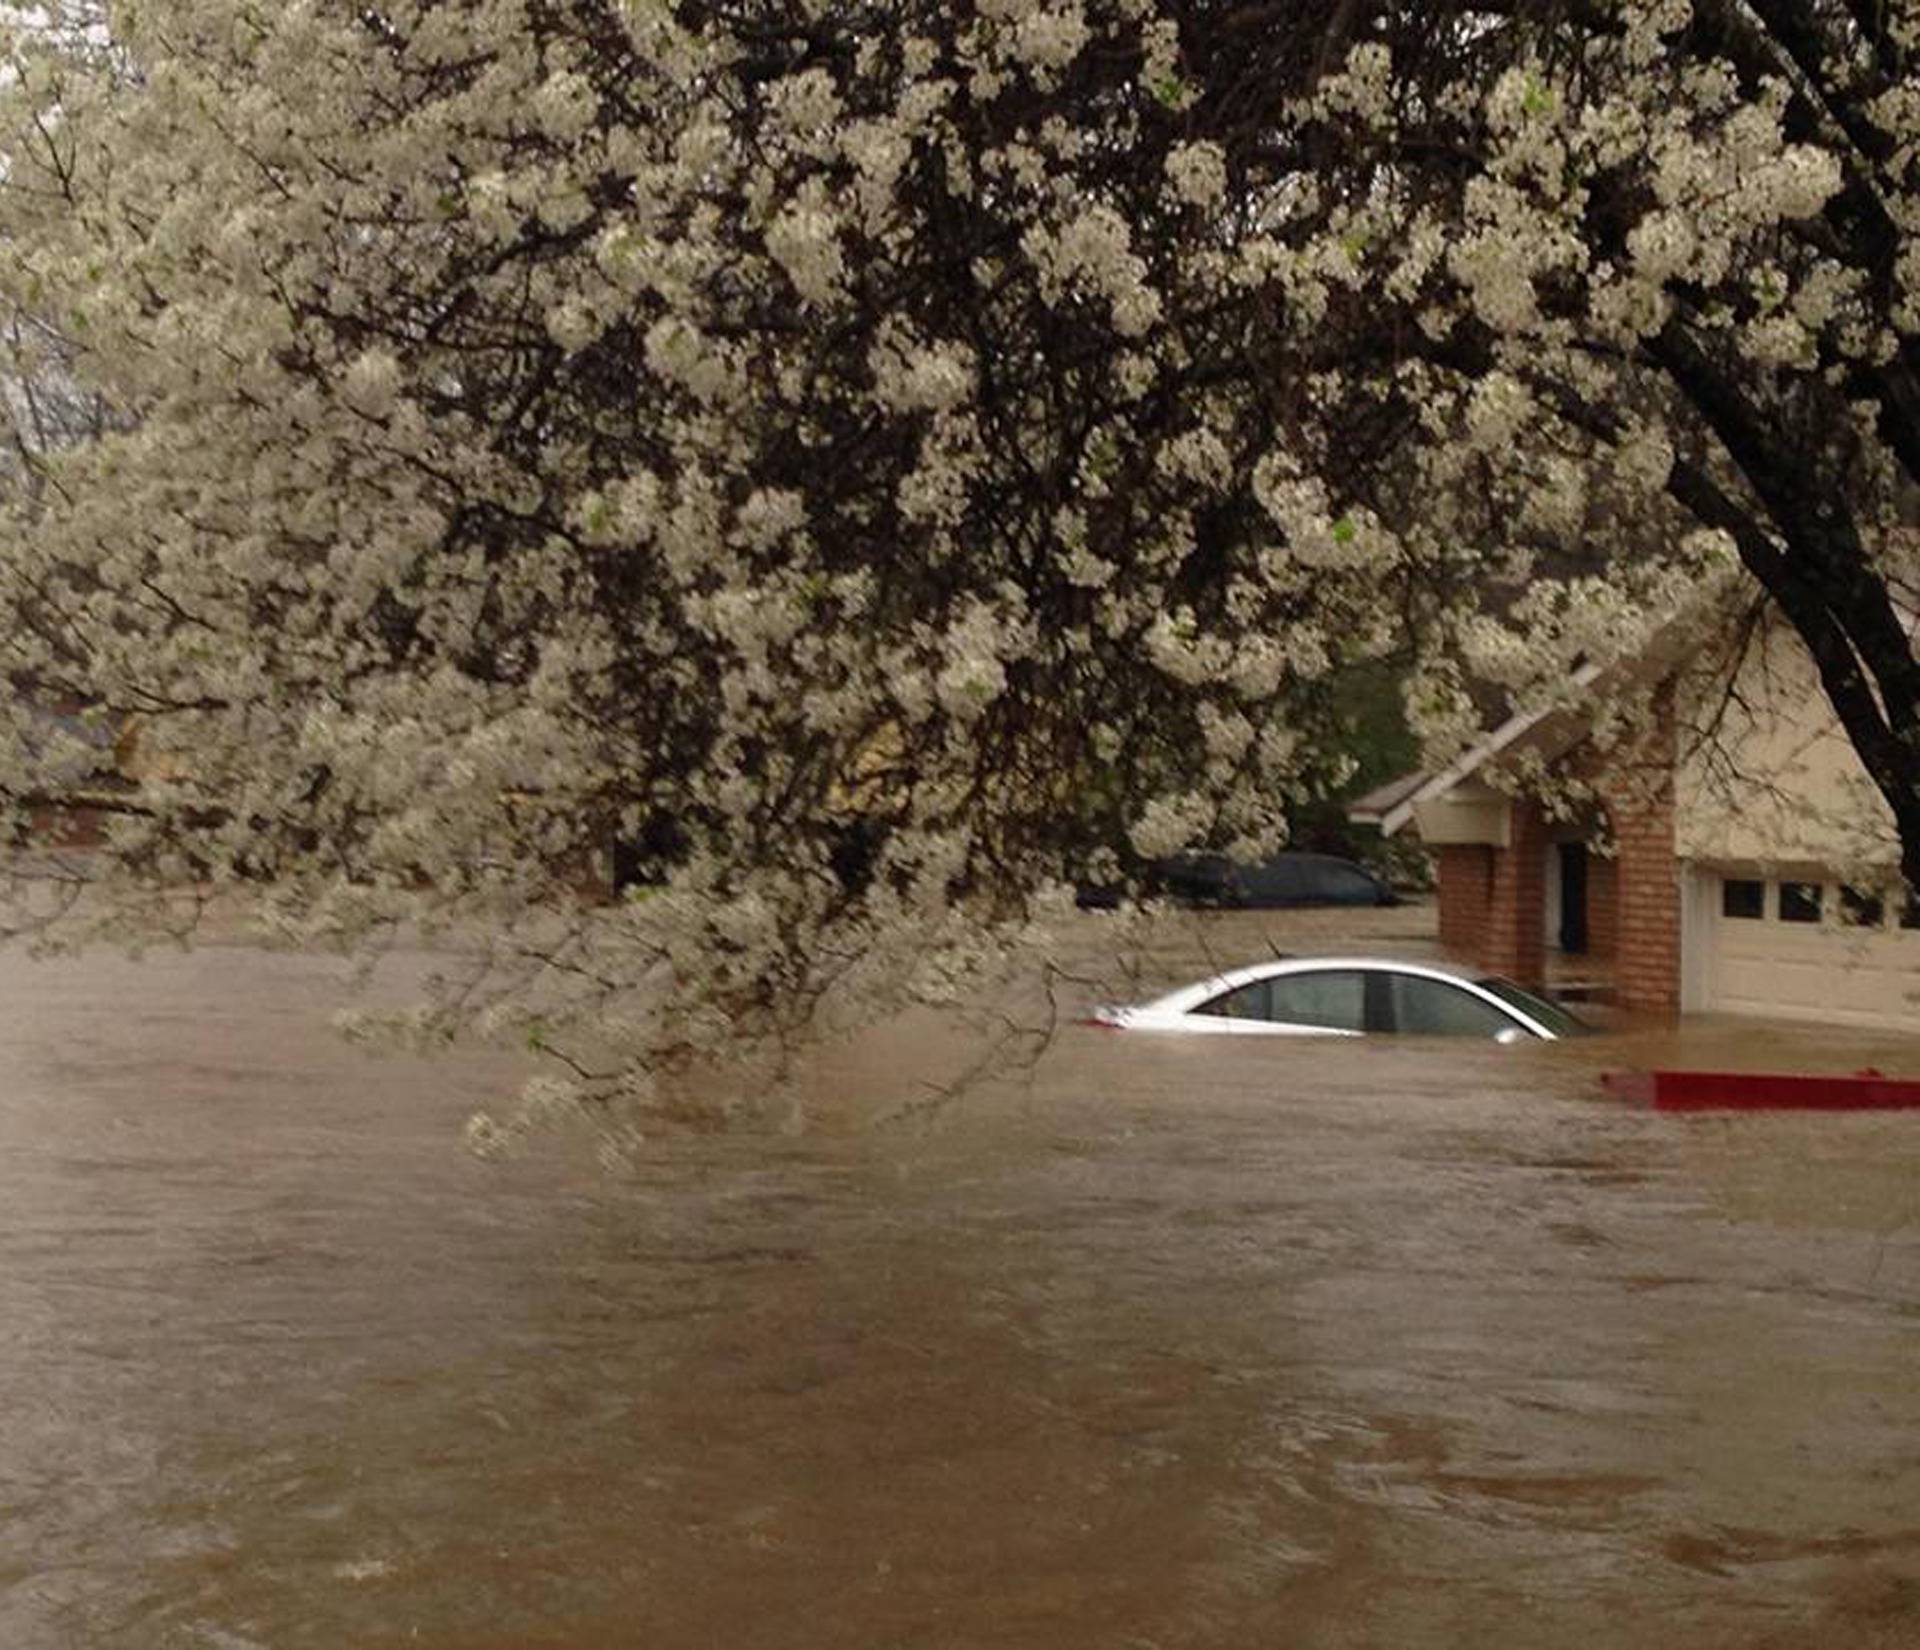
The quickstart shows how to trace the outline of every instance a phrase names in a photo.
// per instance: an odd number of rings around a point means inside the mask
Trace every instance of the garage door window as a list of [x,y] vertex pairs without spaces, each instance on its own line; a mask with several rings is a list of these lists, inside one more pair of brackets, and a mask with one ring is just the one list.
[[1823,888],[1820,884],[1805,882],[1782,882],[1779,886],[1779,918],[1784,923],[1816,924],[1821,921]]
[[1722,885],[1722,912],[1725,917],[1743,919],[1760,919],[1764,917],[1766,885],[1761,880],[1725,879]]
[[1839,910],[1842,923],[1850,927],[1877,929],[1884,925],[1886,910],[1885,897],[1877,890],[1843,886],[1840,890]]

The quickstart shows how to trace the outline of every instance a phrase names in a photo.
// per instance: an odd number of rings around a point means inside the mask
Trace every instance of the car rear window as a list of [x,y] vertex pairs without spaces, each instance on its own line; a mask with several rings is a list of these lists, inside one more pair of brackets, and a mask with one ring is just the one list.
[[1395,1030],[1408,1035],[1493,1037],[1504,1031],[1520,1034],[1521,1030],[1504,1011],[1459,985],[1420,976],[1396,973],[1389,976]]
[[1480,988],[1522,1012],[1558,1036],[1572,1036],[1592,1033],[1593,1028],[1562,1007],[1498,977],[1484,977],[1474,981]]

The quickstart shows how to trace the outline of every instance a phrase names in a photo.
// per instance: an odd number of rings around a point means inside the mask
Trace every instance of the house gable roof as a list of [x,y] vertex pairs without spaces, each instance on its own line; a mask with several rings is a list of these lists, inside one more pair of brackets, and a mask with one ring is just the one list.
[[[1413,816],[1418,806],[1440,798],[1477,774],[1488,763],[1539,729],[1541,737],[1530,742],[1546,756],[1556,755],[1574,743],[1584,729],[1584,718],[1559,706],[1546,706],[1515,714],[1466,749],[1450,763],[1433,772],[1419,772],[1396,779],[1357,800],[1348,810],[1348,817],[1357,823],[1378,825],[1384,835],[1395,835]],[[1578,689],[1588,689],[1601,673],[1600,665],[1590,662],[1576,670],[1571,680]]]
[[[1358,824],[1377,824],[1385,836],[1397,833],[1422,805],[1443,799],[1509,751],[1523,749],[1550,762],[1574,747],[1587,733],[1592,717],[1582,705],[1561,703],[1515,713],[1465,749],[1444,767],[1403,775],[1362,796],[1348,807],[1348,818]],[[1656,629],[1636,653],[1604,665],[1590,661],[1575,668],[1570,685],[1589,704],[1596,691],[1654,684],[1670,676],[1697,646],[1699,627],[1752,601],[1752,586],[1738,577],[1715,585]]]

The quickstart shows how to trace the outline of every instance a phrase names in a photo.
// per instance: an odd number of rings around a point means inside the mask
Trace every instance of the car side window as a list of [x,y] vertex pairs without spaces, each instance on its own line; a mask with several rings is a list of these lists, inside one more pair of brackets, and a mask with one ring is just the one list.
[[1207,1002],[1194,1011],[1199,1014],[1238,1020],[1269,1020],[1269,980],[1259,980],[1223,994]]
[[1471,1036],[1491,1038],[1503,1031],[1518,1029],[1516,1022],[1501,1010],[1461,988],[1445,982],[1414,975],[1396,974],[1390,976],[1395,1028],[1402,1034],[1438,1036]]
[[1278,1022],[1354,1032],[1365,1030],[1363,974],[1355,970],[1318,970],[1278,977],[1267,982],[1270,988],[1267,1018]]

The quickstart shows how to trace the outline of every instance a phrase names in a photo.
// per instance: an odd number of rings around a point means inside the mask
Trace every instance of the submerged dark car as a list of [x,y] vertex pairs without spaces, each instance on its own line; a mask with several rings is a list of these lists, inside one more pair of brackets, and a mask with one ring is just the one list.
[[1379,906],[1398,904],[1398,898],[1384,881],[1354,862],[1329,855],[1285,851],[1257,864],[1239,864],[1218,853],[1183,855],[1156,863],[1153,880],[1162,894],[1189,904],[1234,909]]

